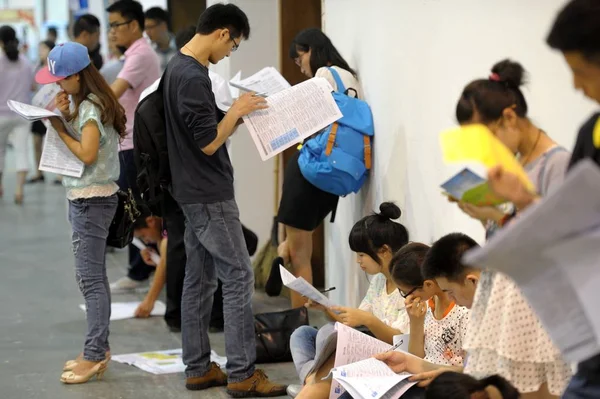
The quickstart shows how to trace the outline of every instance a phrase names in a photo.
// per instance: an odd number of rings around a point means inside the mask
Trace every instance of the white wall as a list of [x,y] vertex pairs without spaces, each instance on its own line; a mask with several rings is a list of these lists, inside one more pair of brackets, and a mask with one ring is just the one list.
[[334,300],[348,305],[357,304],[364,293],[365,279],[356,265],[347,245],[347,237],[353,223],[384,200],[395,200],[403,210],[403,221],[409,229],[412,240],[430,243],[448,232],[463,231],[482,242],[484,232],[479,224],[469,219],[443,198],[439,186],[447,176],[448,168],[442,162],[438,139],[439,132],[455,124],[454,113],[457,100],[464,86],[473,79],[487,77],[493,64],[506,57],[519,60],[530,73],[530,84],[524,92],[530,106],[530,117],[560,143],[571,149],[579,125],[595,107],[572,89],[570,73],[561,57],[546,46],[544,40],[553,18],[566,0],[514,0],[492,1],[470,0],[380,0],[375,3],[362,0],[324,0],[324,13],[326,32],[350,64],[358,70],[366,97],[373,109],[376,128],[374,167],[369,184],[361,195],[348,198],[340,202],[336,224],[327,226],[326,245],[327,285],[338,287],[333,293]]
[[[232,139],[231,154],[235,175],[235,182],[236,198],[240,211],[242,223],[259,235],[259,247],[269,240],[271,227],[274,214],[274,159],[263,163],[247,130],[242,124]],[[213,70],[228,80],[241,69],[243,78],[249,76],[267,66],[279,67],[280,54],[279,47],[279,15],[278,0],[269,0],[251,1],[233,0],[226,2],[235,4],[241,8],[248,16],[251,28],[250,40],[242,42],[238,50],[228,58],[213,66]],[[223,1],[207,0],[207,6]]]

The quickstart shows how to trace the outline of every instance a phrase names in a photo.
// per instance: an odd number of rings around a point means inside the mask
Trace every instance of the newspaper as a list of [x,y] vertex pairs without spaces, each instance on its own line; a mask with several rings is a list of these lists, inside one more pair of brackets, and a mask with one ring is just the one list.
[[342,114],[331,94],[332,88],[325,78],[313,78],[309,80],[272,95],[266,98],[269,108],[255,112],[243,118],[247,127],[263,161],[272,157],[326,127],[341,118]]
[[289,83],[285,79],[274,67],[266,67],[255,74],[245,79],[240,80],[241,73],[239,72],[235,77],[230,80],[229,84],[238,89],[248,92],[254,92],[265,97],[270,96],[291,87]]
[[[46,121],[44,123],[47,127],[39,170],[78,178],[82,176],[85,167],[84,163],[75,156],[68,148],[51,124]],[[74,138],[78,137],[76,133],[68,122],[61,116],[49,109],[10,100],[6,103],[11,110],[23,118],[29,121],[33,121],[45,119],[52,117],[59,117],[65,126],[68,134]],[[42,105],[47,100],[47,95],[45,94],[40,96],[36,101]],[[53,105],[45,105],[50,108]]]

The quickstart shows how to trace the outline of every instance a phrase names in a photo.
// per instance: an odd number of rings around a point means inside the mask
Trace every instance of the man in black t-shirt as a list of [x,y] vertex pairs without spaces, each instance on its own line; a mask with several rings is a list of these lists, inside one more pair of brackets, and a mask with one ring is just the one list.
[[[285,395],[285,386],[272,384],[262,371],[255,369],[256,350],[252,304],[254,277],[239,218],[239,212],[234,197],[233,170],[225,144],[240,122],[240,118],[250,113],[267,107],[264,98],[248,93],[240,96],[220,122],[208,72],[209,63],[216,63],[237,49],[241,41],[249,37],[250,29],[246,15],[235,5],[216,4],[206,9],[200,17],[195,35],[168,64],[163,79],[167,140],[172,181],[171,193],[182,209],[186,218],[185,243],[187,259],[182,300],[182,326],[183,360],[186,365],[186,387],[191,390],[199,390],[215,386],[227,385],[227,392],[234,397],[273,396]],[[214,363],[210,363],[210,346],[208,330],[214,291],[217,287],[217,276],[222,282],[225,324],[225,340],[228,376]]]

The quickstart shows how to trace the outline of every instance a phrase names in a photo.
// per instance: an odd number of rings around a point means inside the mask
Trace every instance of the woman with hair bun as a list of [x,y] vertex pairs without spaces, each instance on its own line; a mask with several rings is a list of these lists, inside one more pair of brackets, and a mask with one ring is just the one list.
[[[510,381],[522,394],[529,394],[533,397],[559,397],[565,389],[572,372],[516,284],[504,274],[491,271],[483,271],[476,291],[464,348],[469,353],[464,372],[479,379],[498,374]],[[495,64],[489,78],[476,80],[466,86],[457,104],[456,116],[460,124],[480,123],[486,125],[495,136],[518,157],[539,195],[543,196],[562,183],[570,157],[569,152],[560,146],[527,117],[528,106],[520,87],[524,84],[525,71],[521,65],[508,59]],[[459,206],[465,213],[483,222],[488,238],[517,213],[512,203],[503,208],[481,207],[459,202]]]
[[[391,276],[390,265],[394,253],[407,244],[409,239],[408,231],[403,225],[395,221],[401,216],[401,211],[394,203],[385,202],[380,205],[380,213],[374,213],[359,220],[353,227],[349,236],[349,247],[356,253],[358,266],[368,275],[373,276],[367,293],[358,308],[346,307],[334,307],[329,309],[309,301],[306,306],[321,310],[334,322],[339,322],[350,327],[365,326],[373,336],[392,345],[394,335],[409,332],[409,319],[404,307],[404,302]],[[302,395],[312,398],[328,397],[331,381],[322,381],[318,376],[322,373],[328,373],[335,355],[318,370],[314,370],[314,359],[321,350],[323,344],[334,331],[334,323],[329,323],[318,330],[309,326],[300,327],[291,336],[290,347],[296,369],[303,384],[310,385]]]

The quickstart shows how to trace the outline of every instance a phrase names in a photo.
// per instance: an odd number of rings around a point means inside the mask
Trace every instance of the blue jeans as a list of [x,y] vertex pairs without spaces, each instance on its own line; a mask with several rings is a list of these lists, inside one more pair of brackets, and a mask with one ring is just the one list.
[[186,374],[187,378],[203,376],[209,370],[211,349],[208,334],[214,292],[217,288],[217,279],[222,281],[224,319],[228,380],[233,383],[245,380],[254,374],[254,365],[256,358],[255,332],[252,305],[254,278],[249,255],[244,240],[238,209],[235,199],[208,204],[180,204],[186,218],[185,245],[187,258],[182,298],[182,328],[183,360],[187,367]]
[[573,377],[562,397],[564,399],[585,399],[600,398],[600,355],[597,355],[579,364],[577,373]]
[[69,201],[69,220],[72,226],[72,242],[75,259],[75,269],[76,279],[80,290],[84,296],[86,308],[87,332],[83,354],[86,361],[100,361],[105,359],[105,355],[109,348],[108,342],[111,296],[106,271],[105,253],[109,227],[114,217],[117,207],[117,197],[114,195],[109,197],[98,197]]
[[290,349],[295,367],[302,384],[304,384],[306,378],[313,367],[316,356],[323,349],[323,345],[327,338],[336,331],[333,323],[328,323],[318,330],[310,326],[302,326],[294,331],[290,338]]

